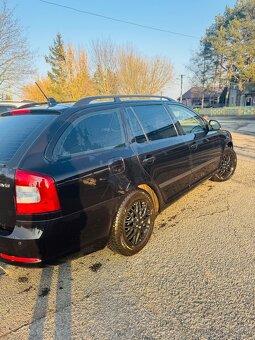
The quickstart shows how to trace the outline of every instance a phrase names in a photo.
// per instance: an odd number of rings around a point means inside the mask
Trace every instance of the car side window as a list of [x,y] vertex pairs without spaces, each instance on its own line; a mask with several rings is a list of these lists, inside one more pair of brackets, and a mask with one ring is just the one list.
[[104,110],[106,111],[95,112],[83,115],[73,122],[69,126],[62,135],[56,145],[53,155],[54,158],[62,158],[77,154],[94,152],[94,151],[111,149],[120,147],[126,144],[125,143],[124,132],[118,110]]
[[131,129],[132,137],[132,138],[131,142],[134,143],[134,142],[139,143],[143,143],[148,141],[144,130],[141,124],[138,119],[136,114],[132,108],[126,108],[126,113],[127,111],[126,118],[127,120]]
[[161,105],[147,105],[145,106],[133,106],[132,109],[136,116],[139,123],[142,128],[143,133],[145,133],[149,141],[151,141],[168,138],[177,136],[177,133],[171,118],[169,114],[165,108]]
[[172,112],[176,120],[176,123],[180,125],[186,134],[202,132],[205,131],[205,124],[203,120],[193,112],[190,110],[185,108],[185,107],[178,105],[168,105],[168,106]]

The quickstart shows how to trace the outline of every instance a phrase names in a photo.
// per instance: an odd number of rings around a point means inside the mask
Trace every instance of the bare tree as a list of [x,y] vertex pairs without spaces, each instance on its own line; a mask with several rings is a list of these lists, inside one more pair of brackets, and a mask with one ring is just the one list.
[[118,72],[119,84],[120,92],[127,94],[135,93],[148,94],[158,94],[163,91],[168,83],[172,80],[173,76],[173,68],[171,63],[165,59],[160,57],[148,58],[142,56],[131,47],[129,46],[120,50],[118,58]]
[[92,58],[95,69],[94,80],[97,94],[112,94],[117,93],[130,94],[134,93],[145,94],[154,94],[162,92],[173,77],[173,68],[171,63],[167,60],[161,57],[147,58],[138,53],[132,46],[128,45],[121,47],[108,40],[109,41],[97,41],[92,44]]
[[33,70],[31,66],[32,54],[29,49],[27,41],[25,37],[24,32],[18,20],[15,18],[14,11],[8,8],[7,5],[6,0],[0,0],[0,90],[2,94],[8,91],[13,85],[18,83],[22,80],[24,80],[24,77],[32,74]]
[[118,93],[118,77],[117,79],[118,67],[117,62],[118,48],[111,40],[107,40],[103,41],[99,40],[92,42],[92,52],[91,59],[94,70],[95,70],[94,75],[94,82],[97,94],[113,94]]

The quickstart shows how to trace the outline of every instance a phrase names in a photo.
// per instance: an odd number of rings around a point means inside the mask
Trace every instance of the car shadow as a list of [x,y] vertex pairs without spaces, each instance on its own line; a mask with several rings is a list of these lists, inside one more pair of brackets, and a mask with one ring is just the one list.
[[[66,263],[59,266],[58,279],[58,283],[56,295],[56,303],[55,324],[55,339],[71,339],[72,331],[72,288],[71,265],[70,261]],[[62,313],[60,314],[60,310]]]
[[236,152],[237,155],[240,156],[251,159],[253,159],[254,161],[255,157],[255,156],[245,154],[240,152]]
[[[64,339],[68,340],[72,338],[72,288],[71,284],[72,280],[71,273],[71,261],[61,264],[57,267],[49,266],[42,268],[36,301],[35,301],[33,314],[30,326],[28,339],[32,340],[36,339],[41,340],[45,338],[45,326],[46,318],[51,315],[55,317],[55,322],[54,329],[50,333],[54,332],[54,339]],[[51,310],[49,307],[50,297],[56,296],[55,310]],[[53,279],[54,274],[57,268],[57,282],[54,286],[56,290],[52,293]]]
[[52,283],[53,275],[53,267],[49,267],[47,268],[43,268],[41,273],[40,282],[37,295],[37,299],[35,303],[34,310],[30,327],[30,331],[28,339],[31,340],[36,339],[41,340],[44,336],[44,330],[45,318],[48,308],[49,296],[50,288]]

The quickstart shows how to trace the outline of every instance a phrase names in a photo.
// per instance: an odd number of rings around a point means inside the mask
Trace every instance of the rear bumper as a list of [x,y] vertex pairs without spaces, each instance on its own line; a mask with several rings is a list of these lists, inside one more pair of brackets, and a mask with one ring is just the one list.
[[85,211],[80,211],[76,213],[68,215],[48,218],[50,216],[32,216],[30,220],[23,221],[18,219],[12,232],[0,231],[0,254],[4,254],[15,257],[30,258],[40,260],[43,262],[50,260],[54,260],[58,258],[83,249],[91,249],[88,253],[103,248],[107,243],[109,237],[112,220],[115,215],[116,199],[112,199],[105,204],[95,205]]
[[42,233],[35,228],[31,229],[27,229],[22,227],[15,227],[12,233],[8,235],[4,234],[0,232],[0,259],[2,259],[13,262],[34,263],[41,262],[43,258],[42,241],[41,237]]
[[[70,217],[68,219],[62,218],[54,220],[29,222],[20,226],[15,226],[13,231],[9,234],[0,230],[0,260],[5,260],[15,262],[30,263],[45,262],[61,257],[88,247],[91,248],[91,252],[103,248],[107,243],[109,232],[109,228],[106,219],[102,219],[99,214],[93,214],[93,221],[89,222],[85,219]],[[8,259],[4,258],[1,254],[13,257]],[[97,218],[105,223],[98,223]],[[26,258],[24,259],[15,259],[14,257]]]
[[22,226],[15,226],[13,231],[8,235],[4,235],[0,233],[0,260],[2,260],[20,263],[32,263],[45,262],[49,260],[55,259],[72,252],[80,249],[82,245],[80,235],[80,230],[75,226],[70,223],[68,224],[62,219],[44,222],[30,222],[26,227]]

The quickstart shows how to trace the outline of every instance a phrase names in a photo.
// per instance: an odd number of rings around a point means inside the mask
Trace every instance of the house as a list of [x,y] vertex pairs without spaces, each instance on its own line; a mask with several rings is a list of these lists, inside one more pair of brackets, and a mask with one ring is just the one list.
[[242,92],[238,87],[238,83],[232,82],[230,83],[229,92],[227,86],[223,91],[220,99],[220,103],[224,103],[224,105],[232,107],[235,106],[255,106],[255,83],[251,83],[247,84],[243,90]]
[[255,83],[251,83],[246,86],[241,95],[240,101],[240,105],[243,106],[255,106]]
[[231,82],[230,84],[228,97],[228,99],[226,95],[227,91],[228,88],[226,86],[226,91],[223,91],[224,94],[225,92],[224,104],[227,106],[231,107],[236,106],[240,106],[241,99],[241,95],[242,93],[239,89],[238,84],[234,83]]
[[[193,108],[200,107],[217,107],[219,106],[220,96],[222,92],[222,90],[221,89],[209,90],[202,87],[192,87],[192,88],[187,91],[187,92],[183,94],[182,99],[183,104],[189,106]],[[180,98],[177,99],[180,101]]]

